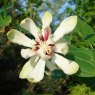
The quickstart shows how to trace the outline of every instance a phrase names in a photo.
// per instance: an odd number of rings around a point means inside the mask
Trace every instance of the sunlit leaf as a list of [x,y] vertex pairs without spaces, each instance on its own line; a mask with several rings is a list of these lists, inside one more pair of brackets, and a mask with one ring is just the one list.
[[0,27],[3,27],[8,26],[11,21],[12,21],[11,16],[6,16],[4,19],[0,14]]
[[84,77],[94,77],[95,75],[95,65],[94,56],[95,56],[91,50],[86,48],[78,48],[74,46],[70,46],[70,48],[69,52],[72,56],[73,55],[75,61],[79,64],[80,68],[80,71],[78,73],[79,76]]
[[95,33],[92,27],[91,27],[85,22],[78,18],[77,26],[76,26],[75,30],[74,30],[76,34],[78,34],[81,38],[82,40],[86,40],[85,43],[88,42],[86,43],[91,45],[95,40]]
[[10,25],[8,24],[12,21],[11,16],[6,16],[4,20],[4,26]]

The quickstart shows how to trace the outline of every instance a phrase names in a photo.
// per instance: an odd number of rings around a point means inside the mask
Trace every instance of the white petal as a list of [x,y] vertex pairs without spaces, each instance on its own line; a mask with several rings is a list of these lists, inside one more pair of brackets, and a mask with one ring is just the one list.
[[68,47],[67,43],[58,43],[60,44],[56,44],[55,47],[55,52],[62,53],[64,55],[66,55],[68,52]]
[[7,34],[8,38],[11,42],[16,43],[20,45],[22,45],[28,47],[32,47],[35,43],[35,41],[30,39],[22,33],[17,30],[13,29],[11,29]]
[[43,79],[45,70],[45,61],[41,59],[40,59],[35,67],[35,69],[31,72],[28,74],[27,79],[31,82],[35,83],[41,81]]
[[54,44],[54,40],[53,42],[52,38],[50,38],[45,42],[48,44]]
[[68,60],[65,58],[57,54],[55,54],[54,58],[51,60],[56,63],[59,68],[62,69],[65,74],[70,75],[75,73],[79,70],[79,66],[76,62]]
[[64,69],[64,73],[70,75],[74,74],[75,73],[79,70],[79,66],[76,62],[72,61],[70,63],[65,65]]
[[34,55],[32,58],[31,56],[31,58],[23,67],[20,73],[19,78],[23,79],[26,78],[28,77],[26,76],[30,73],[29,72],[33,70],[37,62],[35,62],[36,58]]
[[46,62],[46,67],[52,71],[56,69],[58,69],[56,65],[56,64],[53,63],[48,60]]
[[20,24],[21,27],[32,33],[32,35],[36,38],[38,38],[38,34],[39,30],[36,26],[32,19],[28,18],[27,18],[23,20],[22,20]]
[[32,49],[26,48],[28,49],[22,49],[21,52],[21,56],[26,59],[34,55],[35,55],[35,51],[32,50]]
[[53,41],[55,42],[61,38],[66,34],[67,34],[72,31],[75,27],[77,23],[77,16],[71,16],[62,21],[60,25],[56,30],[56,32],[55,30],[53,37],[54,35]]
[[42,22],[43,26],[42,25],[43,28],[48,27],[49,27],[50,24],[52,20],[52,14],[50,12],[46,11],[43,16],[42,18]]

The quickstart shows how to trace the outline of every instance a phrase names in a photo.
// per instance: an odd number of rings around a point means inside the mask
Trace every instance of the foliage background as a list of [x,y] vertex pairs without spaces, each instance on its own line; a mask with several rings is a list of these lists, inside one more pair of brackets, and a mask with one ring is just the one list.
[[[67,76],[64,77],[64,75],[61,71],[57,71],[53,72],[51,76],[45,76],[45,77],[40,83],[34,84],[29,83],[27,80],[20,80],[18,77],[20,71],[22,67],[27,60],[23,59],[20,54],[20,50],[22,46],[19,46],[15,44],[13,44],[8,40],[6,35],[9,30],[13,28],[17,29],[21,31],[30,37],[31,35],[26,31],[22,29],[19,25],[20,21],[24,19],[25,17],[29,17],[33,19],[38,26],[41,26],[41,18],[44,12],[48,10],[49,11],[53,14],[53,21],[51,24],[52,29],[53,33],[54,31],[58,26],[62,20],[68,16],[72,15],[76,15],[86,23],[90,25],[90,26],[85,27],[87,28],[91,26],[92,28],[88,30],[94,29],[91,31],[95,31],[95,0],[46,0],[0,0],[0,95],[95,95],[95,76],[95,68],[93,71],[94,73],[90,73],[94,76],[89,78],[76,76],[69,77]],[[65,37],[69,42],[71,46],[70,49],[72,51],[68,52],[74,54],[73,52],[74,46],[73,48],[74,45],[78,52],[81,48],[83,52],[93,53],[93,61],[95,64],[95,36],[94,32],[89,33],[87,29],[88,36],[83,35],[83,33],[86,29],[84,29],[84,31],[72,34]],[[82,57],[88,61],[90,57],[89,56],[91,55],[86,56],[82,53]],[[80,23],[79,25],[76,25],[80,27],[82,22],[79,19]],[[75,52],[75,55],[79,57],[80,54],[77,55]],[[66,56],[70,58],[69,54]],[[75,32],[77,31],[79,30],[75,30]],[[79,50],[77,49],[80,48]]]

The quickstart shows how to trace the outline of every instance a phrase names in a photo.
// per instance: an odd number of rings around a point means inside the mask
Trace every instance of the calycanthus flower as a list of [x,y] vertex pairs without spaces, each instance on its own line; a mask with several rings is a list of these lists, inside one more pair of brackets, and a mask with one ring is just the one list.
[[67,42],[63,42],[59,43],[58,42],[64,35],[70,32],[75,28],[77,21],[77,16],[71,16],[62,21],[60,25],[52,35],[51,32],[51,28],[49,27],[52,20],[52,16],[50,12],[46,11],[48,12],[45,12],[42,18],[42,30],[40,31],[36,26],[32,19],[28,18],[27,18],[20,22],[21,27],[29,31],[35,38],[36,39],[32,39],[32,40],[26,36],[22,33],[17,30],[13,29],[10,30],[7,35],[9,40],[14,43],[16,43],[24,46],[28,48],[26,48],[21,50],[21,56],[26,59],[29,58],[30,58],[28,62],[24,65],[21,71],[19,76],[21,79],[25,79],[25,78],[29,80],[30,82],[34,82],[35,83],[41,81],[43,79],[45,71],[45,66],[51,70],[52,71],[56,69],[60,69],[63,70],[64,73],[68,75],[71,75],[77,72],[79,68],[79,65],[74,61],[69,60],[58,54],[60,53],[64,55],[66,55],[68,52],[68,46]]

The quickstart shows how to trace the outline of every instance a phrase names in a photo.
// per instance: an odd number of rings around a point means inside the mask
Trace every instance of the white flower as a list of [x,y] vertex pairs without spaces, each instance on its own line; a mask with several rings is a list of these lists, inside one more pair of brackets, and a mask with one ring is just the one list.
[[77,21],[77,16],[71,16],[62,21],[60,25],[52,35],[51,34],[51,28],[49,27],[52,20],[52,16],[50,12],[46,11],[48,12],[45,12],[43,17],[42,18],[42,29],[40,32],[39,30],[36,26],[32,19],[28,18],[25,19],[20,23],[21,27],[29,31],[35,38],[36,39],[31,40],[31,39],[27,37],[22,33],[17,30],[13,29],[9,31],[7,35],[9,40],[14,43],[16,43],[23,46],[27,47],[26,49],[22,49],[21,52],[21,56],[26,59],[29,58],[31,59],[23,66],[23,67],[20,73],[19,77],[23,79],[27,78],[30,82],[34,82],[35,83],[41,81],[43,79],[45,70],[45,66],[51,70],[56,70],[54,69],[60,68],[64,73],[69,75],[73,74],[77,72],[79,68],[79,66],[76,62],[69,60],[58,54],[59,53],[66,55],[68,52],[68,46],[67,42],[64,42],[58,43],[59,39],[63,37],[66,34],[70,32],[75,28]]

